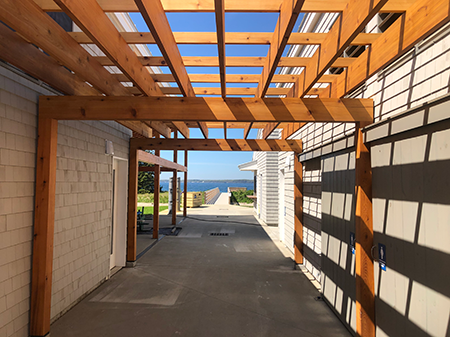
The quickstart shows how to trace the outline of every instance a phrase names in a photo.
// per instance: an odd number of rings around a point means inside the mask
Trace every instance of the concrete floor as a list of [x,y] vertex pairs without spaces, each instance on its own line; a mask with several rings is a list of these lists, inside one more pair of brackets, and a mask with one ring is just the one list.
[[[213,205],[187,211],[190,217],[180,224],[183,229],[177,237],[166,236],[139,259],[135,268],[123,269],[87,297],[51,326],[51,337],[68,336],[135,336],[190,336],[194,337],[247,336],[351,336],[324,302],[313,300],[319,293],[302,272],[293,269],[294,263],[288,254],[283,254],[252,215],[252,209],[226,205]],[[211,232],[228,234],[228,236],[210,236]]]

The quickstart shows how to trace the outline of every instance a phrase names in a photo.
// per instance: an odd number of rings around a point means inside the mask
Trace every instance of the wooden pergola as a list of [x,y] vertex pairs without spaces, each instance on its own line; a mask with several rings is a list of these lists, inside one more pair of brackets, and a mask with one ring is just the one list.
[[[343,98],[370,77],[449,21],[449,0],[443,0],[213,0],[0,0],[0,30],[0,58],[48,84],[65,95],[40,98],[39,113],[30,333],[34,336],[44,336],[49,332],[52,276],[57,133],[58,120],[114,120],[132,130],[135,136],[130,143],[130,191],[137,190],[138,150],[173,150],[176,163],[176,150],[188,151],[204,150],[225,151],[302,151],[301,140],[287,139],[306,122],[356,122],[356,185],[357,195],[356,218],[356,287],[357,335],[375,336],[373,262],[370,252],[373,240],[372,219],[370,153],[363,141],[361,127],[373,122],[373,100]],[[225,33],[225,12],[279,12],[277,25],[273,33]],[[215,12],[216,32],[172,32],[165,12]],[[341,14],[328,33],[291,33],[301,12],[337,12]],[[302,232],[302,164],[295,159],[295,261],[303,263]],[[106,14],[113,12],[141,12],[150,32],[119,32]],[[226,57],[225,44],[269,44],[269,50],[266,57]],[[218,57],[182,57],[177,44],[215,44],[218,49]],[[365,26],[377,13],[399,13],[399,17],[384,33],[364,33]],[[130,193],[127,260],[135,261],[136,203],[135,193]],[[318,45],[317,52],[310,58],[282,57],[286,45]],[[66,32],[46,12],[65,11],[83,32]],[[129,46],[134,44],[157,44],[163,57],[138,57]],[[228,67],[262,67],[261,75],[227,74]],[[187,66],[219,67],[219,74],[189,74]],[[344,57],[344,51],[351,45],[367,46],[359,57]],[[277,67],[300,67],[304,70],[298,75],[277,75]],[[83,48],[85,44],[96,44],[106,56],[93,57]],[[225,139],[208,139],[208,131],[212,128],[224,128]],[[229,139],[226,132],[231,128],[244,129],[242,139]],[[251,128],[263,129],[263,139],[247,139]],[[149,66],[167,66],[171,73],[155,74],[151,72]],[[257,87],[241,88],[228,88],[227,83],[257,83]],[[267,139],[275,128],[283,128],[282,139],[274,140]],[[205,139],[191,139],[189,128],[199,128]],[[192,83],[220,83],[220,87],[193,87]],[[105,67],[115,65],[122,73],[112,74]],[[329,68],[340,68],[339,74],[329,74]],[[171,138],[172,132],[182,134],[184,139]],[[277,83],[291,84],[286,87],[272,87]],[[170,88],[159,83],[174,83]]]

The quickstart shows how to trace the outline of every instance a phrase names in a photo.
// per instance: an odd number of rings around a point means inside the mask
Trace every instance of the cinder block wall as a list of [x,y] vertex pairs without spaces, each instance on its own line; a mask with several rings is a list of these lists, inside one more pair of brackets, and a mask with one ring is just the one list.
[[[129,131],[114,123],[92,122],[59,122],[58,147],[55,236],[52,312],[53,319],[75,303],[79,297],[94,287],[109,275],[109,241],[111,218],[111,170],[112,158],[104,155],[104,139],[113,140],[117,156],[128,158],[128,147]],[[39,95],[51,95],[52,92],[5,68],[0,65],[0,336],[28,336],[32,246],[37,123],[37,104]]]

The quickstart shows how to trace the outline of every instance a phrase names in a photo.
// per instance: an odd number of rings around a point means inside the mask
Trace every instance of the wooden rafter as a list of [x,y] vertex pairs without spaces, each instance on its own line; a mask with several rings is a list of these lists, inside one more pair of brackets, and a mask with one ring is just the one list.
[[332,82],[331,89],[331,97],[341,97],[355,89],[367,79],[375,74],[381,69],[410,50],[417,42],[423,40],[445,24],[450,21],[450,2],[443,0],[420,0],[415,3],[399,18],[375,41],[370,49],[366,49],[348,69]]
[[262,137],[262,139],[268,139],[268,138],[277,127],[279,126],[280,122],[275,122],[271,123],[268,123],[263,130]]
[[[190,81],[173,34],[160,0],[135,0],[136,3],[146,23],[150,30],[155,41],[174,77],[183,96],[190,97],[195,97],[195,94],[192,85]],[[174,124],[183,135],[184,137],[189,138],[189,130],[185,124],[181,122]]]
[[[228,74],[226,77],[228,83],[257,83],[260,78],[260,75],[250,74],[234,75]],[[192,83],[220,83],[220,76],[216,74],[192,74],[189,76]],[[285,74],[281,75],[274,75],[273,78],[272,83],[295,83],[302,74],[298,75],[292,75]],[[153,74],[152,77],[158,82],[176,82],[171,74]],[[330,74],[324,74],[318,81],[318,83],[329,83],[339,76],[338,75]],[[120,80],[125,80],[122,74],[116,74],[115,77]],[[162,87],[161,90],[164,91],[164,90],[169,91],[174,89],[169,89]],[[199,89],[194,88],[194,91]],[[271,89],[276,89],[274,88],[268,88]]]
[[[256,88],[244,87],[227,87],[227,92],[229,95],[250,96],[254,96],[256,92]],[[199,87],[195,87],[194,92],[198,95],[209,95],[220,96],[222,92],[220,87],[205,87],[207,88]],[[267,95],[285,95],[289,92],[290,88],[269,88]],[[162,87],[162,93],[169,95],[179,95],[182,93],[178,87]],[[138,94],[140,92],[135,88],[130,86],[130,92],[134,94]]]
[[39,105],[40,113],[47,117],[68,120],[145,120],[170,121],[205,121],[276,122],[323,122],[327,121],[342,122],[373,121],[373,99],[309,99],[287,98],[282,99],[272,98],[265,99],[245,98],[211,98],[197,97],[193,98],[183,97],[83,97],[67,96],[63,97],[41,96]]
[[[262,32],[225,32],[225,44],[265,45],[269,45],[271,41],[272,33]],[[199,44],[206,45],[218,43],[217,32],[172,32],[177,44]],[[291,33],[287,43],[289,45],[318,45],[322,44],[328,33],[320,33],[308,32],[306,33]],[[120,32],[122,36],[128,44],[156,44],[155,39],[151,33],[147,32]],[[350,45],[369,45],[381,34],[377,33],[359,33]],[[93,43],[89,36],[83,32],[70,32],[69,34],[79,43],[88,44]]]
[[[37,45],[61,64],[72,70],[76,75],[72,74],[49,57],[24,41],[2,25],[2,42],[7,44],[1,53],[0,57],[6,59],[12,64],[26,71],[64,93],[80,95],[99,95],[101,91],[107,95],[130,95],[126,88],[95,60],[91,57],[87,51],[78,44],[52,19],[41,10],[37,5],[32,2],[21,0],[14,1],[6,0],[1,0],[0,20],[7,24],[29,41]],[[120,122],[126,127],[145,136],[151,136],[152,130],[142,123]],[[82,81],[87,80],[97,91]]]
[[288,40],[304,2],[304,0],[284,0],[280,7],[280,14],[275,29],[275,31],[272,36],[268,53],[265,61],[260,79],[258,84],[256,97],[264,97],[266,93],[271,81]]
[[378,13],[381,8],[388,0],[379,0],[375,2],[370,1],[350,0],[347,7],[343,11],[331,28],[321,46],[314,54],[304,72],[305,76],[303,90],[299,91],[300,98],[304,96],[331,66],[350,44],[350,43],[365,27],[370,20]]
[[253,124],[253,122],[251,122],[247,124],[244,129],[244,137],[242,138],[247,139]]
[[[266,60],[265,57],[226,57],[226,67],[263,67]],[[193,66],[198,67],[219,67],[220,65],[218,57],[199,57],[185,56],[187,57],[182,57],[184,65],[187,67]],[[306,57],[282,57],[277,65],[280,67],[306,67],[311,59]],[[167,66],[167,63],[164,57],[156,56],[139,56],[138,58],[144,66]],[[332,65],[332,67],[348,67],[355,58],[344,58],[340,57]],[[107,57],[95,57],[103,66],[111,66],[115,64]],[[130,81],[127,77],[125,81]]]
[[[279,12],[282,0],[227,0],[225,3],[225,10],[231,12]],[[163,7],[166,12],[214,12],[214,0],[192,1],[162,0]],[[336,12],[342,12],[347,4],[347,0],[336,0],[332,1],[314,0],[306,0],[301,12],[323,13]],[[97,0],[105,12],[138,12],[138,8],[133,0]],[[391,0],[379,11],[383,13],[395,13],[402,12],[416,0]],[[33,0],[41,6],[43,10],[51,12],[60,11],[60,8],[51,0]]]
[[103,11],[95,0],[79,0],[75,1],[67,0],[54,0],[71,18],[95,43],[108,57],[129,79],[143,93],[148,96],[163,95],[157,84],[153,81],[148,70],[143,67],[138,58],[118,32],[111,21]]
[[181,172],[186,172],[187,168],[186,167],[175,162],[170,161],[160,157],[144,151],[139,150],[138,149],[137,154],[138,161],[161,166],[161,168],[167,168],[173,170],[175,170]]
[[252,139],[248,140],[238,139],[187,139],[183,140],[171,139],[153,139],[134,138],[130,140],[131,147],[142,150],[173,150],[206,151],[289,151],[302,152],[302,141],[296,140],[274,140]]
[[224,139],[227,139],[227,122],[223,122],[224,135]]
[[215,0],[215,8],[216,28],[217,36],[218,56],[220,77],[221,89],[221,95],[224,99],[226,96],[226,73],[225,42],[225,19],[224,0]]

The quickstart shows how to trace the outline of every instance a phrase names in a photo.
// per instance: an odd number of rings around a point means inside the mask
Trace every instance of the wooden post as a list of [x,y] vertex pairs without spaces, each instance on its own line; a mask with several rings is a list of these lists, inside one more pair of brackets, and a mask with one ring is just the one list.
[[372,177],[370,151],[364,143],[360,122],[356,126],[355,140],[356,148],[356,165],[355,169],[356,177],[356,216],[355,221],[356,251],[355,255],[356,263],[356,331],[358,336],[371,337],[375,337],[375,308],[374,285],[374,273],[373,260],[371,256],[371,251],[373,244],[372,194]]
[[[187,215],[187,172],[188,171],[184,172],[184,195],[183,212],[183,216],[186,217]],[[185,149],[184,165],[187,169],[188,161],[188,151],[186,150]]]
[[[172,225],[176,225],[177,205],[177,195],[178,197],[177,189],[177,173],[176,169],[173,173],[172,197]],[[174,150],[173,159],[173,163],[177,163],[178,158],[178,154],[177,150]],[[174,134],[174,139],[177,139],[177,131],[175,131]]]
[[[159,210],[160,188],[160,165],[155,165],[154,180],[154,201],[153,210],[153,238],[158,240],[159,236]],[[160,150],[155,150],[155,154],[156,156],[160,156]],[[159,133],[155,133],[155,138],[160,138]]]
[[[294,232],[295,230],[294,243],[295,252],[294,256],[296,264],[303,264],[303,167],[302,163],[298,160],[298,153],[294,153],[294,205],[295,213]],[[281,206],[284,207],[284,205]]]
[[57,135],[58,121],[53,119],[39,117],[38,126],[38,136],[36,170],[35,210],[34,219],[34,227],[31,286],[30,331],[30,336],[45,336],[50,330],[51,300],[53,256],[54,223],[55,213],[56,160],[57,152]]
[[137,234],[137,204],[138,182],[138,166],[139,166],[137,153],[137,149],[133,147],[130,147],[129,154],[129,161],[128,196],[128,209],[127,232],[127,263],[130,267],[136,260]]

